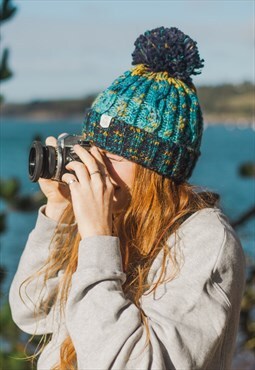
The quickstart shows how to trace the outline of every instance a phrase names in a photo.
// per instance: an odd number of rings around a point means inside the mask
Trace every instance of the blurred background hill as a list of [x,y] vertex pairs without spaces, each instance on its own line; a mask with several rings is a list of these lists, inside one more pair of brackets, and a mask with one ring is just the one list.
[[[209,124],[222,123],[239,123],[250,124],[254,123],[254,99],[255,85],[248,81],[240,84],[224,84],[213,86],[209,85],[201,86],[197,88],[200,101],[204,116],[205,122]],[[62,118],[77,119],[81,119],[85,108],[90,106],[96,94],[92,94],[80,99],[37,100],[25,104],[11,103],[2,104],[1,113],[3,117],[11,117],[27,119],[58,119]]]
[[[250,82],[246,82],[237,85],[229,84],[225,84],[213,86],[201,86],[197,88],[199,97],[204,115],[205,122],[209,124],[222,123],[239,123],[250,124],[254,123],[254,116],[255,86]],[[82,99],[62,99],[54,100],[36,100],[26,104],[19,103],[7,104],[2,104],[1,113],[3,117],[8,117],[28,119],[54,119],[58,118],[81,119],[85,108],[89,107],[97,94],[87,96]]]

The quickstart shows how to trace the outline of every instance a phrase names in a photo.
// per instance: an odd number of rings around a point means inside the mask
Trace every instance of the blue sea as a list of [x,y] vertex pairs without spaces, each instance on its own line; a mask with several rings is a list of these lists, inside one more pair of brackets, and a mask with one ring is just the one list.
[[[202,186],[219,194],[221,198],[221,205],[225,213],[231,221],[236,219],[255,203],[255,179],[243,178],[239,177],[238,172],[239,165],[247,161],[255,160],[255,131],[250,127],[227,125],[212,125],[205,128],[201,148],[202,152],[192,176],[188,182]],[[38,191],[38,185],[29,181],[28,176],[28,154],[31,143],[38,134],[44,141],[47,136],[57,136],[62,132],[80,134],[82,126],[82,122],[68,121],[47,121],[35,122],[2,118],[0,128],[1,171],[0,176],[4,179],[15,177],[20,180],[23,194],[27,194]],[[13,276],[15,272],[28,235],[35,223],[37,212],[24,213],[8,210],[7,225],[7,231],[0,236],[1,246],[1,265],[5,266],[8,272],[4,285],[4,293],[6,297]],[[251,261],[255,262],[255,220],[254,218],[236,230],[246,254]],[[2,201],[1,210],[6,208]]]

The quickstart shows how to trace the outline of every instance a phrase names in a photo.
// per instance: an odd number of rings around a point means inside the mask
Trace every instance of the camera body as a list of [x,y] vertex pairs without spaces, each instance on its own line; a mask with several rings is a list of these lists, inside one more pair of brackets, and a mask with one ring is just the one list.
[[40,177],[53,180],[60,181],[64,173],[68,172],[65,167],[69,162],[74,161],[81,161],[80,159],[73,150],[73,145],[78,144],[88,150],[91,148],[91,142],[84,140],[83,136],[70,134],[63,134],[58,137],[56,147],[44,145],[39,141],[34,141],[30,149],[29,156],[29,177],[32,182],[37,182]]

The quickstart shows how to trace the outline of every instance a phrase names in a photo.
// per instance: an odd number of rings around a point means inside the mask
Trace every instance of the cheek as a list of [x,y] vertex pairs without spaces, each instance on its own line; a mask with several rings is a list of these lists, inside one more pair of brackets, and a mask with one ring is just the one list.
[[119,180],[123,182],[130,188],[132,187],[133,179],[133,175],[134,167],[133,163],[123,164],[119,163],[119,164],[114,165],[114,169],[119,178]]

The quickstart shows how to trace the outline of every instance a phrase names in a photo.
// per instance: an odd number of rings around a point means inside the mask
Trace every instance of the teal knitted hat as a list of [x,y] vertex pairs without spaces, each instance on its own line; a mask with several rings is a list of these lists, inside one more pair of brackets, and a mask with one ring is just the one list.
[[203,67],[204,59],[200,60],[196,42],[175,27],[169,28],[159,27],[140,35],[135,43],[135,49],[132,55],[134,67],[125,72],[112,83],[109,87],[99,94],[86,114],[84,121],[83,132],[86,140],[89,140],[99,147],[150,169],[179,183],[188,179],[191,175],[200,153],[200,147],[203,130],[203,118],[195,87],[192,82],[190,75],[202,73],[196,69]]

